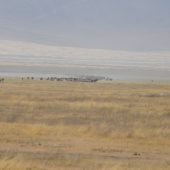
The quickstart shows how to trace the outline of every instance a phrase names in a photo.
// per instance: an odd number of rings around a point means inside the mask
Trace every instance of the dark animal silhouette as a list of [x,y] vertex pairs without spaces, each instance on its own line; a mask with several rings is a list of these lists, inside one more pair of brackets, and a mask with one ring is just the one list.
[[6,79],[2,78],[0,79],[0,83],[4,83],[4,80]]

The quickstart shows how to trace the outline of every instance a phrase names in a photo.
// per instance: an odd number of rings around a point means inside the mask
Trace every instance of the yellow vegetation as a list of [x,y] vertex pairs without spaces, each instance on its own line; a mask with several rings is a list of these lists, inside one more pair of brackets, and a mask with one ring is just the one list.
[[0,84],[0,169],[5,170],[75,170],[141,170],[170,170],[170,164],[170,84],[150,83],[105,82],[95,83],[54,82],[48,81],[28,80],[22,81],[18,79],[7,79],[5,83]]

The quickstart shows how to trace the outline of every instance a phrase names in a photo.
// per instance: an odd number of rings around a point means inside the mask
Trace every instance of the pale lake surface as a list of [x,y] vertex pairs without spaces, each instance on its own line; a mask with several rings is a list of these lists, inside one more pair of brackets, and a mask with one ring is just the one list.
[[111,78],[115,80],[140,81],[170,81],[170,57],[165,57],[159,58],[161,57],[147,58],[142,57],[130,58],[121,57],[123,58],[118,57],[110,58],[104,57],[106,58],[86,57],[80,57],[82,58],[74,57],[44,57],[38,56],[40,57],[20,56],[0,56],[0,76],[34,76],[41,77],[56,76],[60,77],[69,76],[81,76],[85,75],[96,76],[102,76]]

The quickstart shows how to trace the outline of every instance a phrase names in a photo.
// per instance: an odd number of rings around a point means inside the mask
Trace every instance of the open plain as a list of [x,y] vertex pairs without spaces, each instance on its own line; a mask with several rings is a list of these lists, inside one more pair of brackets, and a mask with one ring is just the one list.
[[25,80],[8,78],[2,83],[0,83],[0,169],[3,170],[170,170],[170,84],[161,83],[138,83],[116,82],[83,83],[75,82],[58,82],[34,80]]

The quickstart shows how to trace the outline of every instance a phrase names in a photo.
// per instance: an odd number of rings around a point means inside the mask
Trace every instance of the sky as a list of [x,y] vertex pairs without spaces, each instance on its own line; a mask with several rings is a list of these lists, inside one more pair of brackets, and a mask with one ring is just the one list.
[[64,46],[88,48],[109,49],[114,50],[137,51],[170,51],[170,0],[0,0],[0,40],[27,41],[60,46]]

